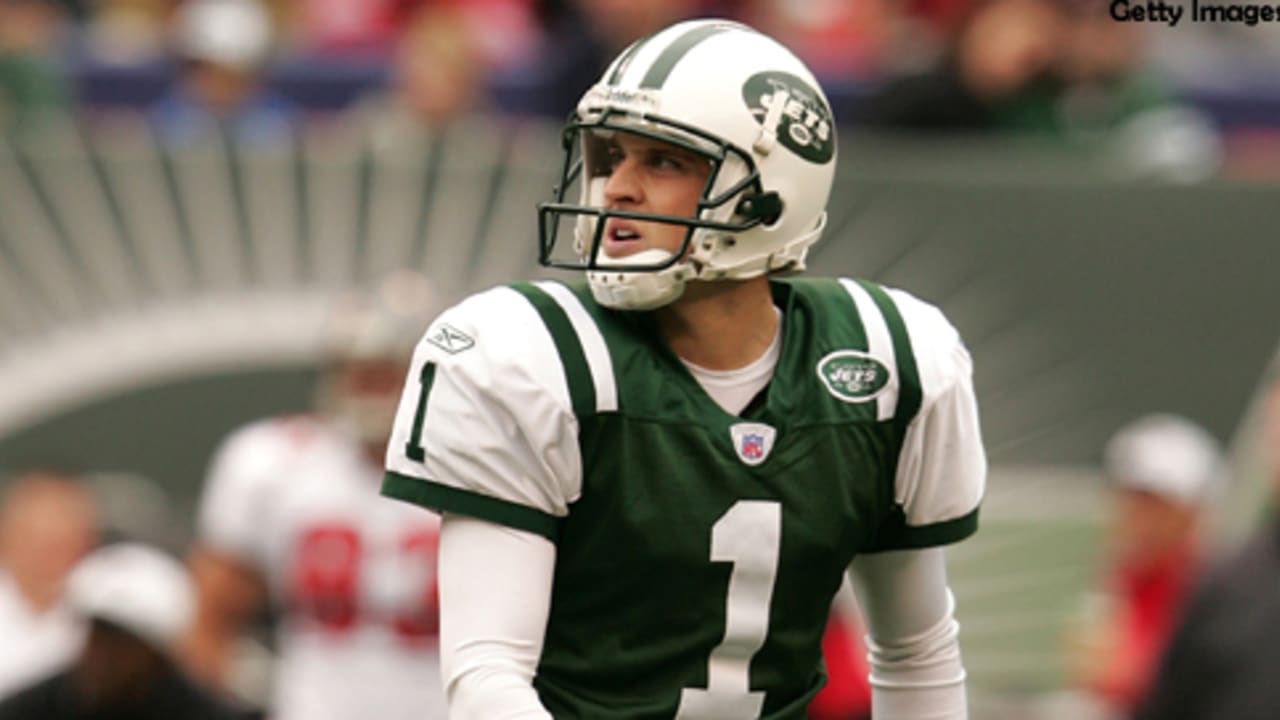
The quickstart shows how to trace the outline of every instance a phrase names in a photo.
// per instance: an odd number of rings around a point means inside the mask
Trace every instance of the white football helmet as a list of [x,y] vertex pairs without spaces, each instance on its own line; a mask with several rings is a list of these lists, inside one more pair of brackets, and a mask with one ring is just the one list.
[[[807,250],[823,231],[836,158],[836,132],[829,103],[810,70],[782,44],[740,23],[722,20],[692,20],[675,24],[633,44],[613,61],[599,81],[584,94],[564,131],[566,158],[554,201],[539,204],[540,262],[548,266],[586,270],[596,301],[609,307],[638,310],[657,308],[679,298],[688,280],[744,279],[775,271],[803,269]],[[613,132],[629,132],[669,142],[708,158],[711,174],[692,218],[607,208],[603,195],[608,169],[597,169],[599,139]],[[688,228],[679,251],[648,250],[623,258],[611,258],[600,251],[606,219],[613,217],[669,223]],[[557,247],[564,218],[573,220],[573,253]],[[577,202],[568,199],[576,187]]]

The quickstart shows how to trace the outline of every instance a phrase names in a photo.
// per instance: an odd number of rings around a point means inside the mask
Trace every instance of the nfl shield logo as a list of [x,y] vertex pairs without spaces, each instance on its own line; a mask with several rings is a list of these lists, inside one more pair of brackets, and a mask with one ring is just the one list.
[[748,465],[754,466],[763,463],[767,458],[772,448],[776,434],[775,429],[767,425],[756,423],[738,423],[730,427],[730,431],[734,447],[740,460]]

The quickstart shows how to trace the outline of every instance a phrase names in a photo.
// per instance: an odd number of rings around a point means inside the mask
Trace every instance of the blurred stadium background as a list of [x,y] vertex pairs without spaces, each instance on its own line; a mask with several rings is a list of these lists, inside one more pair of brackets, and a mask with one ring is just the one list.
[[[1235,481],[1219,502],[1217,534],[1225,542],[1249,527],[1262,504],[1251,418],[1258,383],[1280,337],[1275,211],[1280,182],[1280,34],[1272,27],[1216,26],[1122,28],[1083,4],[1048,0],[670,2],[646,4],[521,0],[451,2],[277,1],[264,6],[274,25],[272,56],[253,68],[283,108],[272,124],[175,125],[163,107],[200,59],[171,32],[184,4],[162,0],[0,0],[0,364],[0,471],[37,463],[88,468],[126,485],[158,487],[169,509],[163,536],[178,547],[189,537],[192,508],[212,447],[231,427],[260,415],[308,409],[333,301],[402,267],[424,272],[440,306],[497,282],[547,274],[536,265],[534,203],[547,196],[559,165],[558,122],[620,37],[708,11],[744,17],[788,40],[820,70],[843,126],[830,229],[811,257],[814,272],[862,276],[909,289],[945,309],[972,349],[992,473],[980,535],[950,552],[977,717],[1031,717],[1065,681],[1061,633],[1096,576],[1104,501],[1098,467],[1102,443],[1122,422],[1151,411],[1179,412],[1202,423],[1231,448]],[[1043,122],[1020,122],[1025,113],[982,114],[947,124],[953,95],[923,93],[923,115],[870,112],[958,47],[983,7],[1042,3],[1062,13],[1031,36],[1061,51],[1087,22],[1124,61],[1088,83],[1064,71]],[[1102,118],[1079,109],[1139,75],[1162,88],[1159,103]],[[1032,83],[1047,71],[1033,56],[1011,61]],[[414,65],[425,55],[446,79]],[[422,92],[449,102],[407,102]]]

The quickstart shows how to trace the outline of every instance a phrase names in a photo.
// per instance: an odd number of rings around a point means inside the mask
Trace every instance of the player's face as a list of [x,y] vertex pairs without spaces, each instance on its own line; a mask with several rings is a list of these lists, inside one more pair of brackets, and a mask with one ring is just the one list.
[[1117,552],[1126,562],[1139,566],[1158,564],[1166,558],[1181,552],[1190,540],[1195,529],[1196,513],[1194,507],[1143,491],[1125,490],[1120,493],[1114,521],[1114,538]]
[[86,493],[63,478],[34,473],[18,481],[23,483],[8,500],[9,504],[0,510],[0,560],[13,575],[42,588],[56,587],[91,548],[95,539],[95,513],[92,501]]
[[[606,209],[624,210],[692,218],[710,173],[710,163],[706,158],[694,152],[659,140],[616,131],[605,142],[604,152],[606,161],[597,172],[605,175],[604,200]],[[610,258],[622,258],[644,250],[660,249],[672,252],[678,250],[687,233],[687,228],[677,225],[609,217],[603,232],[601,252]]]

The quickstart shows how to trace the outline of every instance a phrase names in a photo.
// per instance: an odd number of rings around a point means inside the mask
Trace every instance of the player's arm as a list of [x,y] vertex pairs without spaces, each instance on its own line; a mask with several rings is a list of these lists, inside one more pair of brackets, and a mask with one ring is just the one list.
[[195,590],[195,613],[189,630],[180,647],[181,656],[187,668],[193,675],[211,686],[226,689],[229,684],[232,659],[237,642],[252,619],[266,603],[266,589],[262,576],[256,568],[231,555],[205,545],[196,545],[188,555],[188,564]]
[[850,574],[866,614],[874,716],[879,720],[962,720],[968,716],[954,599],[948,587],[943,545],[961,540],[976,530],[978,508],[985,486],[986,467],[971,376],[971,360],[957,332],[937,309],[901,292],[890,291],[908,329],[919,372],[922,406],[907,428],[895,478],[894,501],[900,513],[879,534],[877,551],[856,558]]
[[442,523],[438,562],[441,623],[440,648],[443,680],[453,720],[550,720],[550,714],[543,708],[531,683],[542,651],[555,561],[555,546],[546,537],[463,515],[446,515]]
[[531,684],[542,649],[556,555],[552,538],[580,488],[580,460],[576,421],[555,346],[532,305],[513,290],[501,289],[475,296],[447,312],[430,327],[416,353],[389,444],[383,494],[427,507],[443,514],[438,562],[443,678],[452,718],[550,718]]
[[954,601],[947,584],[944,553],[940,547],[860,555],[851,566],[850,573],[866,618],[868,637],[867,643],[874,716],[879,720],[962,720],[967,717],[965,679],[958,639],[958,624],[954,617]]
[[906,325],[916,360],[922,398],[920,409],[907,427],[899,457],[893,499],[900,512],[900,523],[884,529],[877,541],[883,551],[940,546],[962,540],[976,531],[978,510],[985,488],[987,465],[981,434],[977,403],[972,380],[972,360],[957,331],[938,309],[899,291],[890,291]]

